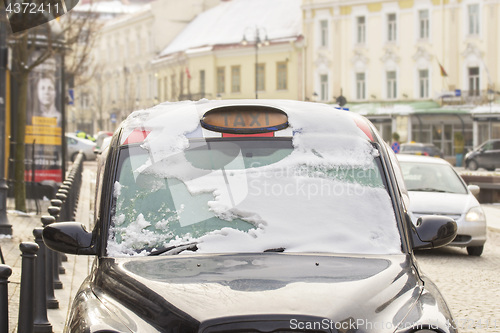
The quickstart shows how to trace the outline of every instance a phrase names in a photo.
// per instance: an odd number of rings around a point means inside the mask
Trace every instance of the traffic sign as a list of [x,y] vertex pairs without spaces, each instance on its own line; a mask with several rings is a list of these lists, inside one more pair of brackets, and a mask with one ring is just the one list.
[[395,153],[399,153],[400,151],[400,144],[398,142],[394,142],[391,146],[391,147],[394,152]]

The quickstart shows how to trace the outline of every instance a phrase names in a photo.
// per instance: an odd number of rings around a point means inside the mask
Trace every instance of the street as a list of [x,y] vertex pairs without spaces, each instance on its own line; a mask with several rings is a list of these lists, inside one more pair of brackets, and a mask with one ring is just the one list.
[[416,256],[421,270],[435,282],[450,307],[460,333],[485,332],[500,332],[500,282],[500,232],[489,229],[488,238],[482,256],[478,257],[468,256],[465,249],[449,247],[427,251],[416,251]]

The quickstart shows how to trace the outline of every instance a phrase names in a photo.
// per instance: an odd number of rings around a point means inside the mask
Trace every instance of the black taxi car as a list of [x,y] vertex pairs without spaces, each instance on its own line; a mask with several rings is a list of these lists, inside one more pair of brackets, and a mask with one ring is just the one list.
[[46,227],[43,233],[46,244],[56,251],[95,256],[92,271],[76,294],[66,332],[406,332],[456,332],[450,311],[435,285],[421,273],[413,255],[413,249],[437,247],[449,243],[456,236],[456,223],[447,217],[423,216],[414,227],[406,212],[407,198],[397,162],[389,148],[365,118],[324,104],[281,100],[250,100],[216,101],[201,100],[197,102],[166,103],[131,114],[115,133],[111,144],[102,156],[98,173],[94,230],[88,231],[78,222],[62,222]]

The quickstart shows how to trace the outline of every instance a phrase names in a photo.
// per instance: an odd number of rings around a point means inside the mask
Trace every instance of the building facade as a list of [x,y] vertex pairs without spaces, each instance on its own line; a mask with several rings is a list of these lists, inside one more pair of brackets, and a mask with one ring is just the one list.
[[[459,131],[466,137],[466,144],[469,148],[478,144],[481,136],[474,128],[492,127],[491,136],[500,137],[499,124],[490,120],[473,119],[470,111],[476,106],[497,98],[496,94],[486,92],[499,90],[500,67],[498,61],[500,38],[498,20],[500,13],[500,1],[460,0],[402,0],[398,1],[362,0],[303,0],[304,33],[307,41],[306,96],[316,96],[319,101],[334,102],[339,95],[345,96],[350,103],[359,104],[354,108],[374,121],[386,140],[391,141],[391,132],[398,132],[403,141],[432,142],[442,149],[448,157],[455,154],[454,138]],[[410,108],[402,108],[398,103],[405,103]]]
[[75,87],[75,105],[69,119],[68,123],[70,130],[82,130],[92,133],[104,130],[111,131],[134,110],[155,105],[160,101],[158,73],[153,66],[153,61],[162,49],[175,38],[190,21],[200,13],[218,4],[221,0],[191,0],[187,1],[162,0],[146,3],[140,5],[134,4],[130,10],[124,10],[105,21],[100,29],[96,44],[92,52],[93,66],[95,73],[92,80],[83,86]]

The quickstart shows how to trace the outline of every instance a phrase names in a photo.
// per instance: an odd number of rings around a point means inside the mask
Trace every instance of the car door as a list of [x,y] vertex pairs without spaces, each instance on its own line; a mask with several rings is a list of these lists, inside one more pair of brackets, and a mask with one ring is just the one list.
[[500,168],[500,140],[493,141],[492,149],[489,153],[489,157],[488,155],[489,160],[489,164],[491,167],[492,168],[497,169],[495,168]]
[[492,149],[492,141],[487,141],[479,148],[479,152],[476,157],[476,160],[478,164],[478,167],[484,167],[484,168],[488,167],[489,161],[489,157],[490,153],[489,153]]

